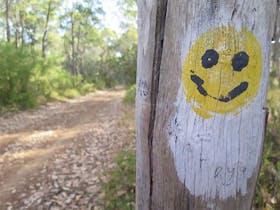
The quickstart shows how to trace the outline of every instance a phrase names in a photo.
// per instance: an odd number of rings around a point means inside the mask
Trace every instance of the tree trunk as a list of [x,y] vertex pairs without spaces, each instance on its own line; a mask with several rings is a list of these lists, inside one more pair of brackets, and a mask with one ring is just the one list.
[[18,28],[16,28],[15,33],[15,47],[18,48],[18,42],[19,32]]
[[42,57],[45,57],[46,55],[46,51],[47,43],[46,45],[47,40],[48,26],[50,17],[51,11],[52,2],[50,0],[48,3],[48,8],[46,18],[45,26],[42,40]]
[[276,0],[257,0],[253,1],[237,0],[229,0],[225,2],[214,0],[205,1],[199,0],[154,0],[146,1],[138,0],[138,24],[139,36],[136,104],[137,112],[137,181],[136,204],[138,210],[164,210],[223,209],[232,210],[241,209],[248,210],[251,206],[261,162],[267,113],[264,109],[269,72],[269,51],[273,30],[276,9]]
[[77,37],[77,42],[76,57],[76,68],[77,74],[78,74],[82,73],[80,72],[81,68],[80,69],[81,65],[81,58],[80,60],[81,56],[80,46],[81,36],[81,27],[79,24],[78,28]]
[[71,12],[71,46],[72,50],[71,61],[71,68],[72,74],[77,74],[76,63],[76,59],[75,44],[75,35],[74,33],[75,21],[73,12]]
[[21,30],[21,46],[23,47],[25,42],[24,41],[24,35],[25,31],[24,28],[25,30],[24,25],[24,13],[21,9],[19,12],[19,16],[20,20],[19,19]]
[[5,13],[6,29],[6,34],[7,42],[10,42],[10,38],[11,34],[10,29],[9,19],[10,19],[9,15],[10,9],[10,2],[9,0],[5,0]]

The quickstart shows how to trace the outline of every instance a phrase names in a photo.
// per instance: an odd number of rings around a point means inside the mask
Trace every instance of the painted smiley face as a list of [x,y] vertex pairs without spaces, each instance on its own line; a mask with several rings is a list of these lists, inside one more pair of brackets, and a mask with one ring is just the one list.
[[249,103],[254,99],[258,92],[261,75],[262,63],[261,48],[258,41],[253,34],[253,33],[245,29],[239,32],[230,26],[223,26],[208,31],[200,36],[192,46],[184,62],[182,75],[182,79],[184,88],[184,93],[193,110],[202,117],[206,119],[212,117],[213,113],[225,114],[231,112],[239,113],[241,107]]

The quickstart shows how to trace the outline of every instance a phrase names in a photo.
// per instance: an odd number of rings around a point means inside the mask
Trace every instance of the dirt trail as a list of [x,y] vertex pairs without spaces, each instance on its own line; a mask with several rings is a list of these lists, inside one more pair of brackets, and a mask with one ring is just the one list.
[[0,118],[0,210],[25,209],[39,210],[44,209],[56,210],[61,209],[95,209],[102,209],[99,204],[100,197],[99,184],[104,168],[109,168],[113,166],[111,161],[118,148],[133,147],[135,139],[133,113],[132,107],[128,107],[122,104],[123,90],[101,91],[64,102],[56,102],[40,108],[39,110],[22,112],[5,118]]

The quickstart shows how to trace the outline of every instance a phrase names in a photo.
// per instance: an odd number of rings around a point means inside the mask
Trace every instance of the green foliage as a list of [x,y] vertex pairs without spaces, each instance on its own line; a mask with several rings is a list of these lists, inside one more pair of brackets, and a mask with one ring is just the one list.
[[118,76],[119,80],[122,84],[129,85],[129,86],[134,84],[136,82],[136,78],[137,60],[137,46],[136,44],[131,47],[131,48],[126,50],[123,55],[119,59],[119,72]]
[[103,179],[101,186],[101,191],[104,195],[103,201],[104,209],[109,210],[131,210],[135,209],[135,166],[136,162],[135,155],[134,151],[120,150],[115,159],[116,167],[110,170],[105,173],[106,178],[105,182]]
[[118,0],[118,3],[120,10],[126,18],[126,24],[123,23],[122,25],[127,25],[122,29],[124,30],[122,34],[118,35],[113,31],[107,29],[101,30],[99,36],[103,38],[98,40],[98,45],[103,47],[99,49],[94,50],[99,53],[96,60],[92,62],[94,67],[91,69],[87,67],[86,73],[94,80],[94,84],[99,87],[102,85],[109,88],[119,84],[130,86],[134,84],[136,80],[137,52],[137,33],[136,24],[131,24],[136,22],[136,6],[135,1],[125,0]]
[[81,95],[85,95],[87,93],[91,92],[95,90],[92,84],[86,83],[84,83],[79,89],[79,91]]
[[95,69],[96,73],[94,79],[94,84],[96,84],[100,89],[103,86],[107,88],[111,88],[117,85],[118,83],[117,78],[116,80],[117,74],[116,68],[117,69],[119,69],[118,61],[117,58],[111,57],[110,58],[106,58],[105,60],[98,61],[95,66],[97,67]]
[[126,18],[126,21],[121,23],[122,28],[129,28],[135,26],[136,24],[137,9],[136,2],[135,0],[118,0],[117,2],[120,10]]
[[[36,97],[27,97],[33,100],[42,92],[49,97],[56,91],[51,88],[53,85],[56,90],[58,85],[55,78],[62,78],[63,73],[59,72],[59,75],[55,75],[51,69],[51,75],[54,79],[51,85],[49,83],[50,79],[45,77],[48,73],[43,71],[49,71],[50,68],[63,69],[75,75],[81,74],[86,81],[94,81],[97,87],[101,88],[112,87],[119,84],[123,84],[129,86],[135,83],[136,67],[137,36],[136,25],[136,19],[137,9],[135,0],[117,0],[117,6],[123,17],[120,19],[122,27],[122,33],[118,34],[114,31],[107,28],[102,21],[104,13],[101,0],[93,0],[75,1],[70,5],[68,1],[62,0],[26,0],[22,1],[17,0],[13,1],[9,1],[9,9],[3,5],[2,12],[0,16],[1,27],[3,34],[10,34],[9,38],[2,36],[2,39],[6,39],[12,45],[20,49],[27,48],[31,56],[26,56],[30,59],[32,56],[38,58],[37,65],[41,62],[50,64],[50,60],[57,62],[51,67],[37,68],[31,80],[24,80],[29,82],[32,80]],[[69,86],[69,80],[63,79],[62,86]],[[5,25],[6,19],[10,23],[9,27]],[[25,74],[27,78],[30,74]]]
[[17,95],[13,95],[13,97],[11,97],[11,102],[16,105],[19,107],[17,108],[24,109],[35,108],[37,105],[37,103],[32,93],[25,92],[27,93],[22,93]]
[[92,82],[97,89],[101,90],[106,88],[106,85],[104,80],[102,79],[100,79],[96,77],[96,78],[92,80]]
[[66,55],[64,63],[64,67],[70,71],[74,74],[78,74],[89,75],[93,67],[92,63],[93,64],[99,56],[100,47],[99,46],[103,44],[102,41],[102,37],[98,28],[100,28],[100,19],[103,14],[103,11],[101,6],[101,2],[97,0],[91,1],[85,1],[73,2],[71,8],[67,7],[61,12],[60,19],[60,25],[63,32],[64,50],[64,54]]
[[75,89],[66,89],[63,94],[63,96],[67,97],[68,98],[74,98],[80,95],[79,91]]
[[30,51],[25,48],[16,48],[12,45],[8,43],[0,43],[0,106],[7,106],[16,105],[20,108],[31,108],[36,105],[35,98],[31,90],[31,78],[34,71],[37,63],[36,56],[32,55]]
[[136,86],[135,84],[131,86],[126,92],[126,94],[123,100],[123,102],[127,104],[131,104],[135,103],[136,91]]
[[95,66],[92,77],[94,78],[94,83],[98,88],[101,84],[109,88],[113,87],[118,84],[122,84],[128,86],[130,86],[134,84],[136,80],[137,56],[137,34],[136,30],[129,30],[120,37],[122,38],[117,39],[113,45],[113,46],[107,49],[106,55],[103,56],[101,60],[97,61],[94,66]]
[[39,78],[41,79],[37,79],[37,84],[39,81],[39,87],[40,85],[41,92],[39,92],[39,95],[44,95],[46,98],[51,99],[63,99],[64,97],[69,98],[73,98],[80,95],[83,95],[89,92],[94,91],[92,84],[86,83],[83,78],[82,75],[73,75],[67,71],[62,69],[58,67],[53,67],[49,69],[48,69],[44,75]]
[[9,110],[26,109],[36,107],[38,103],[44,103],[51,99],[61,99],[64,97],[72,98],[79,95],[82,95],[93,90],[93,86],[85,82],[82,75],[72,75],[67,71],[62,69],[60,63],[53,61],[60,59],[51,57],[48,59],[43,59],[34,52],[26,47],[18,48],[11,44],[7,43],[0,43],[0,104],[1,110],[7,110],[2,107],[10,107]]

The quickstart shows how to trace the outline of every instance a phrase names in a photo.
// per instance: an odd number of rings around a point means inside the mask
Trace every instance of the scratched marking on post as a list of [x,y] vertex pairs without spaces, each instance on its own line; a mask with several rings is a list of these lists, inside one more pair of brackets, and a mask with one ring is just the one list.
[[178,118],[176,117],[169,123],[168,128],[168,133],[169,137],[175,140],[175,144],[176,142],[177,144],[178,136],[182,130],[178,121]]
[[[168,134],[169,138],[172,143],[172,145],[181,144],[177,141],[181,141],[182,139],[182,133],[183,133],[181,121],[180,123],[177,114],[170,122],[168,125]],[[193,147],[191,142],[186,141],[183,147],[181,149],[183,154],[184,153],[186,155],[187,159],[189,159],[193,158]]]
[[149,90],[147,81],[140,79],[138,83],[138,91],[141,97],[145,97],[144,98],[148,96],[149,94]]
[[205,144],[206,145],[210,143],[212,139],[212,134],[208,132],[209,133],[205,133],[201,132],[199,133],[195,133],[192,137],[193,142],[199,145],[200,146],[199,159],[199,165],[201,170],[203,163],[207,161],[208,159],[207,155],[204,151]]
[[218,184],[220,184],[224,186],[228,186],[235,183],[237,178],[238,179],[239,179],[245,176],[246,170],[247,169],[246,166],[243,166],[238,163],[233,166],[220,166],[216,167],[214,175],[214,177]]

